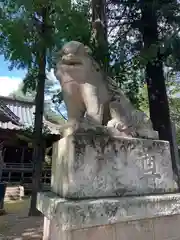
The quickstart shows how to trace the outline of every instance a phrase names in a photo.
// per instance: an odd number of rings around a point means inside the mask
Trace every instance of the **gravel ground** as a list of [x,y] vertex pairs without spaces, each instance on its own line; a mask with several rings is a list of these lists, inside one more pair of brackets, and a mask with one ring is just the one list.
[[29,199],[27,199],[22,201],[10,202],[5,204],[6,215],[0,216],[0,240],[31,240],[29,239],[36,240],[42,240],[43,221],[43,217],[28,217],[29,203]]

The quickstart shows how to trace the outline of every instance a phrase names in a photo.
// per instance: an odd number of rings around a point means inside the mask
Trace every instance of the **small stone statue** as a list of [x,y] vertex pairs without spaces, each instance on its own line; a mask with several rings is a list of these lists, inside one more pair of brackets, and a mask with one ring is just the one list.
[[64,46],[60,52],[57,61],[55,74],[61,85],[64,99],[68,113],[68,122],[65,128],[72,126],[77,126],[77,129],[82,124],[89,126],[104,126],[104,128],[114,130],[116,135],[127,137],[136,137],[158,139],[158,134],[153,129],[151,121],[148,118],[145,113],[135,109],[127,98],[112,79],[106,76],[100,68],[97,62],[89,54],[90,49],[79,42],[75,41],[71,41],[64,45]]

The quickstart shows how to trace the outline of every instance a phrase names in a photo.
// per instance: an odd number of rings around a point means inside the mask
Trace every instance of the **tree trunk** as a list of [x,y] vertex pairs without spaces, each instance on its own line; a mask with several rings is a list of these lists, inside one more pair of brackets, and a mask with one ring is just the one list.
[[44,6],[44,8],[42,8],[42,18],[41,35],[40,50],[38,54],[37,55],[37,62],[39,70],[38,79],[37,91],[35,103],[36,103],[35,123],[34,126],[34,137],[33,142],[34,146],[33,157],[33,169],[32,186],[32,190],[31,203],[29,211],[29,216],[37,216],[41,214],[37,209],[36,207],[37,199],[37,194],[41,189],[41,188],[42,166],[44,158],[45,152],[44,140],[42,132],[43,124],[44,99],[44,93],[46,74],[45,69],[46,71],[46,42],[45,40],[46,34],[45,35],[46,26],[47,10]]
[[[159,136],[161,140],[166,140],[170,142],[173,169],[177,174],[177,168],[174,156],[174,152],[172,146],[173,146],[170,116],[168,99],[166,90],[164,74],[163,73],[163,63],[161,54],[158,46],[157,52],[156,59],[152,60],[153,59],[149,60],[146,66],[146,78],[148,90],[149,105],[150,111],[150,117],[152,121],[154,129],[159,132]],[[146,0],[147,1],[142,1],[141,6],[142,15],[141,20],[141,30],[143,37],[144,44],[144,48],[147,49],[154,44],[154,45],[158,45],[158,30],[156,12],[152,5],[154,2]]]
[[108,71],[109,61],[108,41],[107,38],[107,29],[106,10],[106,0],[92,0],[92,19],[93,35],[93,39],[95,46],[95,52],[94,54],[97,61],[99,62],[106,72]]
[[[97,62],[100,64],[101,68],[103,68],[105,75],[105,77],[109,70],[109,48],[107,32],[107,23],[106,4],[106,0],[92,0],[92,29],[93,27],[92,39],[95,47],[94,52],[93,54]],[[103,125],[107,124],[107,123],[110,119],[110,111],[108,103],[105,107],[104,112],[103,121]]]

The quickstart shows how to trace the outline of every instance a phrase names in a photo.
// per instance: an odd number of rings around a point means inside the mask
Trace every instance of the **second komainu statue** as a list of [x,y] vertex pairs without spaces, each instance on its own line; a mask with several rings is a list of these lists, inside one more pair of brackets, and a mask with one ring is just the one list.
[[125,137],[134,137],[158,139],[158,135],[156,131],[154,131],[150,119],[143,112],[136,110],[121,90],[117,87],[115,82],[111,78],[107,77],[98,64],[89,54],[89,48],[85,46],[81,43],[76,41],[70,41],[62,48],[58,55],[55,72],[56,77],[60,82],[62,89],[64,101],[66,105],[68,114],[68,122],[64,128],[67,129],[71,129],[71,132],[83,125],[96,127],[101,126],[105,129],[109,129],[117,135]]

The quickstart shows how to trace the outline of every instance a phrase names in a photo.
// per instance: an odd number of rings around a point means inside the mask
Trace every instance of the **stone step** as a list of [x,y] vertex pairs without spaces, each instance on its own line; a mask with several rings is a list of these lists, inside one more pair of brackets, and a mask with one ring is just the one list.
[[24,198],[24,188],[21,186],[17,186],[9,187],[7,186],[6,190],[5,197],[4,201],[17,200],[21,200],[22,198],[23,196]]

